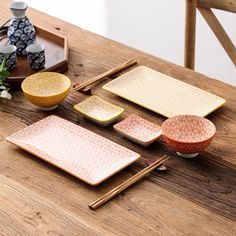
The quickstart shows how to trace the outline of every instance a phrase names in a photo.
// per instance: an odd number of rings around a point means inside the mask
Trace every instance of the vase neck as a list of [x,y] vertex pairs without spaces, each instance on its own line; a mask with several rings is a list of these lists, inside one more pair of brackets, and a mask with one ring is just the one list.
[[12,12],[14,17],[17,18],[21,18],[25,17],[25,15],[27,8],[27,4],[24,2],[15,2],[11,4],[10,7],[10,8]]

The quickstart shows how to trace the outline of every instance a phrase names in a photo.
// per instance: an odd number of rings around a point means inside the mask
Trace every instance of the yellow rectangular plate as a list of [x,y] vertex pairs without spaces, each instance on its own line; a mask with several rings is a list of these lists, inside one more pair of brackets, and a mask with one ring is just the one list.
[[161,73],[144,66],[140,66],[122,75],[110,82],[104,85],[103,88],[108,91],[146,108],[169,118],[173,116],[187,114],[197,115],[203,117],[207,115],[222,106],[226,102],[225,99],[183,82]]

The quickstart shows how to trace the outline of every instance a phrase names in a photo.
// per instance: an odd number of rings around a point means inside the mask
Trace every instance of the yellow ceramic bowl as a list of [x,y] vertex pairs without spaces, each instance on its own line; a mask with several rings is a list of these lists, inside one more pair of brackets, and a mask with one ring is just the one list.
[[55,109],[58,105],[60,103],[65,99],[69,92],[71,84],[71,82],[69,78],[62,74],[54,72],[41,72],[32,75],[28,77],[23,81],[21,86],[24,93],[24,95],[29,101],[35,105],[39,106],[42,110],[51,110]]

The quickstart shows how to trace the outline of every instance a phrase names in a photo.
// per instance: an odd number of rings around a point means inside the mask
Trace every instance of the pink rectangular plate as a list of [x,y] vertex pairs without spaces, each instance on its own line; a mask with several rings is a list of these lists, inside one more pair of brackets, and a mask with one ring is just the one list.
[[52,115],[29,126],[8,137],[6,140],[31,153],[44,160],[60,168],[87,183],[95,186],[127,166],[139,159],[141,155],[113,142],[90,131],[63,119]]

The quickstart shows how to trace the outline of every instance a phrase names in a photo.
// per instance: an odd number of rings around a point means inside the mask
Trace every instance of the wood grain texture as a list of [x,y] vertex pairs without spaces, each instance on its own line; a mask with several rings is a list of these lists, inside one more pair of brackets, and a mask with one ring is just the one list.
[[[44,113],[33,106],[24,98],[21,92],[12,92],[13,99],[9,101],[0,100],[0,204],[0,234],[7,235],[75,235],[86,233],[86,235],[211,235],[234,235],[236,231],[236,127],[235,117],[236,111],[236,88],[192,71],[112,41],[37,11],[29,9],[28,15],[33,23],[54,32],[60,31],[60,34],[67,36],[69,41],[69,70],[67,74],[74,83],[85,81],[132,58],[136,58],[138,63],[149,67],[225,98],[228,102],[222,107],[207,117],[216,124],[217,132],[216,136],[211,146],[197,158],[193,160],[186,160],[179,158],[161,141],[152,145],[148,148],[144,148],[123,138],[113,131],[112,126],[104,128],[97,126],[82,118],[73,110],[72,105],[84,100],[86,96],[80,93],[70,94],[66,100],[54,112]],[[96,187],[92,187],[6,142],[5,137],[50,114],[55,114],[138,152],[150,160],[154,160],[166,153],[172,157],[168,162],[166,174],[154,171],[146,178],[112,200],[95,212],[88,209],[87,205],[127,179],[146,166],[143,159],[127,168]],[[101,86],[115,77],[113,76],[92,87],[92,93],[100,96],[105,99],[126,109],[121,119],[133,113],[140,115],[160,125],[165,118],[100,89]],[[2,0],[2,7],[0,11],[1,19],[8,19],[11,13],[7,11],[9,0]]]
[[199,7],[208,8],[213,8],[217,9],[231,12],[236,13],[236,0],[198,0],[198,5]]
[[214,14],[211,9],[208,9],[199,7],[198,9],[216,36],[230,58],[233,64],[236,66],[236,49],[234,45],[222,26]]
[[197,0],[186,0],[185,27],[185,43],[184,62],[184,66],[190,69],[194,70],[195,62],[195,52],[196,24],[196,16]]

